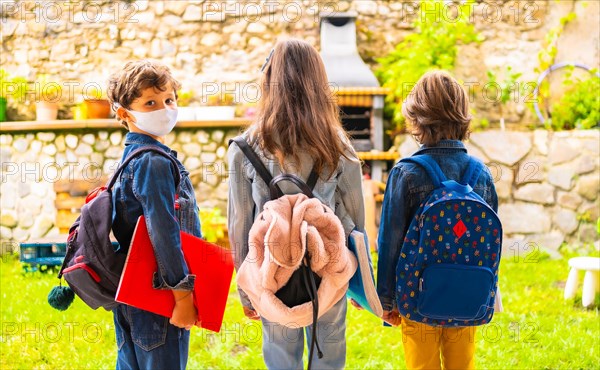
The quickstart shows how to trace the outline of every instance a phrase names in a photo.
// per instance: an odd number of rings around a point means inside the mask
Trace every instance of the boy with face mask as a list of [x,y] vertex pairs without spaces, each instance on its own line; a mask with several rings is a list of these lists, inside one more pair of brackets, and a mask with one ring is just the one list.
[[[190,274],[181,250],[180,230],[201,237],[200,225],[193,187],[184,166],[177,160],[177,153],[164,144],[164,138],[175,126],[177,119],[177,91],[180,87],[166,66],[152,61],[141,60],[127,63],[122,70],[112,75],[109,81],[108,96],[119,122],[129,130],[126,136],[123,160],[136,150],[145,147],[153,147],[163,151],[174,159],[178,168],[168,159],[154,152],[145,152],[134,158],[121,174],[113,189],[113,232],[120,245],[119,252],[127,253],[138,217],[144,214],[157,262],[158,269],[152,282],[154,288],[172,290],[176,302],[171,319],[123,304],[113,310],[118,351],[117,368],[185,368],[188,356],[190,328],[196,323],[197,313],[193,303],[193,289],[195,276]],[[176,178],[181,175],[180,184],[176,189]]]

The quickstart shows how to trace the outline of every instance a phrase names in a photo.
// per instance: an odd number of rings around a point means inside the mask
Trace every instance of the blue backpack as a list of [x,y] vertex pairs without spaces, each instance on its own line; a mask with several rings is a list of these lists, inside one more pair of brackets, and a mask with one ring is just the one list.
[[472,157],[460,183],[447,179],[434,159],[426,155],[417,155],[401,160],[406,163],[414,163],[424,168],[434,185],[434,190],[419,207],[410,225],[404,240],[396,269],[397,279],[397,304],[400,313],[408,319],[429,325],[447,327],[484,325],[492,319],[497,286],[502,240],[502,226],[497,214],[473,189],[484,167],[483,163]]

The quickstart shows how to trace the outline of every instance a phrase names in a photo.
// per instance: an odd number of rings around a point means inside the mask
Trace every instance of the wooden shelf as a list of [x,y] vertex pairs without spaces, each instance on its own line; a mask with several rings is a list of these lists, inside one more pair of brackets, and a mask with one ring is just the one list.
[[[42,121],[22,121],[0,122],[0,132],[37,131],[50,131],[59,130],[82,129],[92,128],[95,129],[116,129],[121,127],[115,119],[88,119],[86,120],[64,120]],[[235,118],[231,120],[184,121],[177,123],[176,128],[209,128],[232,127],[241,127],[248,126],[252,121],[246,118]]]
[[358,158],[362,160],[381,160],[379,161],[397,160],[400,156],[398,152],[378,152],[375,151],[371,152],[357,152]]

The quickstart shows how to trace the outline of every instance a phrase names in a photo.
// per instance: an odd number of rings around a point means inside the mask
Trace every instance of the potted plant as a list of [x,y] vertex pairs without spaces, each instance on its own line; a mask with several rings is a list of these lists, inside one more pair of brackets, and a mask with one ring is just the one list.
[[582,129],[584,130],[594,128],[600,126],[600,108],[598,94],[600,90],[600,76],[592,76],[591,78],[580,80],[573,80],[569,79],[562,83],[568,88],[560,99],[552,105],[550,116],[546,123],[546,127],[556,130]]
[[23,102],[27,91],[27,82],[25,78],[17,76],[11,77],[4,69],[0,69],[0,122],[3,122],[7,120],[8,97],[9,97],[16,102]]
[[87,106],[85,102],[81,101],[71,108],[72,112],[73,119],[76,120],[84,120],[88,118],[87,115]]
[[40,75],[36,84],[36,89],[38,89],[39,97],[36,101],[36,121],[43,121],[56,120],[58,115],[59,103],[62,92],[62,87],[58,82],[49,81],[47,74]]
[[195,111],[195,107],[190,107],[190,103],[194,95],[194,91],[190,90],[183,89],[178,92],[177,106],[178,105],[178,122],[185,121],[192,121],[196,120]]
[[234,95],[229,93],[225,93],[223,94],[216,94],[210,95],[204,98],[207,102],[207,106],[197,107],[196,110],[196,120],[230,120],[234,119],[236,109],[234,101]]
[[85,113],[85,117],[88,119],[102,119],[109,118],[111,114],[110,104],[102,90],[98,84],[94,84],[88,87],[84,91],[84,107],[80,109]]

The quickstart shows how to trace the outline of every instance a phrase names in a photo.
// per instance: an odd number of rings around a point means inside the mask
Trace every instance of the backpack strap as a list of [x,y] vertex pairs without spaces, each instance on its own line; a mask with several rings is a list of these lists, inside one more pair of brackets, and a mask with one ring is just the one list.
[[462,179],[460,184],[466,185],[470,185],[473,189],[480,175],[484,168],[484,164],[478,159],[472,156],[469,156],[470,160],[468,166]]
[[313,168],[308,178],[306,183],[308,187],[309,187],[311,191],[314,190],[314,189],[319,178],[319,176],[314,170],[314,168]]
[[310,198],[314,198],[314,194],[308,184],[303,182],[299,177],[291,174],[280,174],[271,180],[269,184],[270,193],[271,199],[277,199],[277,183],[284,181],[288,181],[294,183],[301,191],[305,195]]
[[323,358],[323,354],[320,348],[317,338],[317,326],[319,306],[318,291],[313,273],[312,273],[310,257],[307,249],[306,248],[304,264],[306,264],[303,270],[303,280],[311,301],[313,308],[312,336],[308,356],[308,365],[307,369],[311,369],[312,360],[314,356],[315,345],[317,350],[317,355],[319,359]]
[[[298,178],[292,180],[288,177],[282,177],[282,175],[277,176],[275,182],[273,177],[264,164],[258,155],[248,143],[245,139],[239,136],[229,140],[229,145],[236,143],[243,153],[253,166],[259,175],[270,188],[271,194],[271,198],[275,199],[284,195],[277,183],[283,180],[288,180],[294,182],[307,196],[312,197],[312,192],[319,178],[318,174],[312,169],[306,184],[307,185],[311,195],[307,194],[304,188],[297,184]],[[274,186],[274,191],[271,187],[272,182]]]
[[423,167],[432,181],[435,188],[439,188],[443,182],[448,180],[437,163],[433,158],[425,154],[422,155],[416,155],[406,158],[402,159],[401,162],[408,163],[414,163]]
[[[246,140],[240,136],[234,138],[229,141],[229,145],[235,142],[252,165],[259,175],[268,186],[273,181],[273,177],[252,147],[248,144]],[[281,190],[278,185],[275,185],[275,191],[278,198],[284,194]]]
[[107,190],[110,191],[116,182],[120,174],[129,163],[133,159],[143,153],[148,152],[153,152],[158,154],[170,160],[174,166],[178,174],[175,179],[176,194],[177,194],[181,180],[181,176],[178,165],[174,158],[158,147],[152,146],[147,146],[138,149],[132,152],[119,166],[115,171],[112,177],[107,185]]

